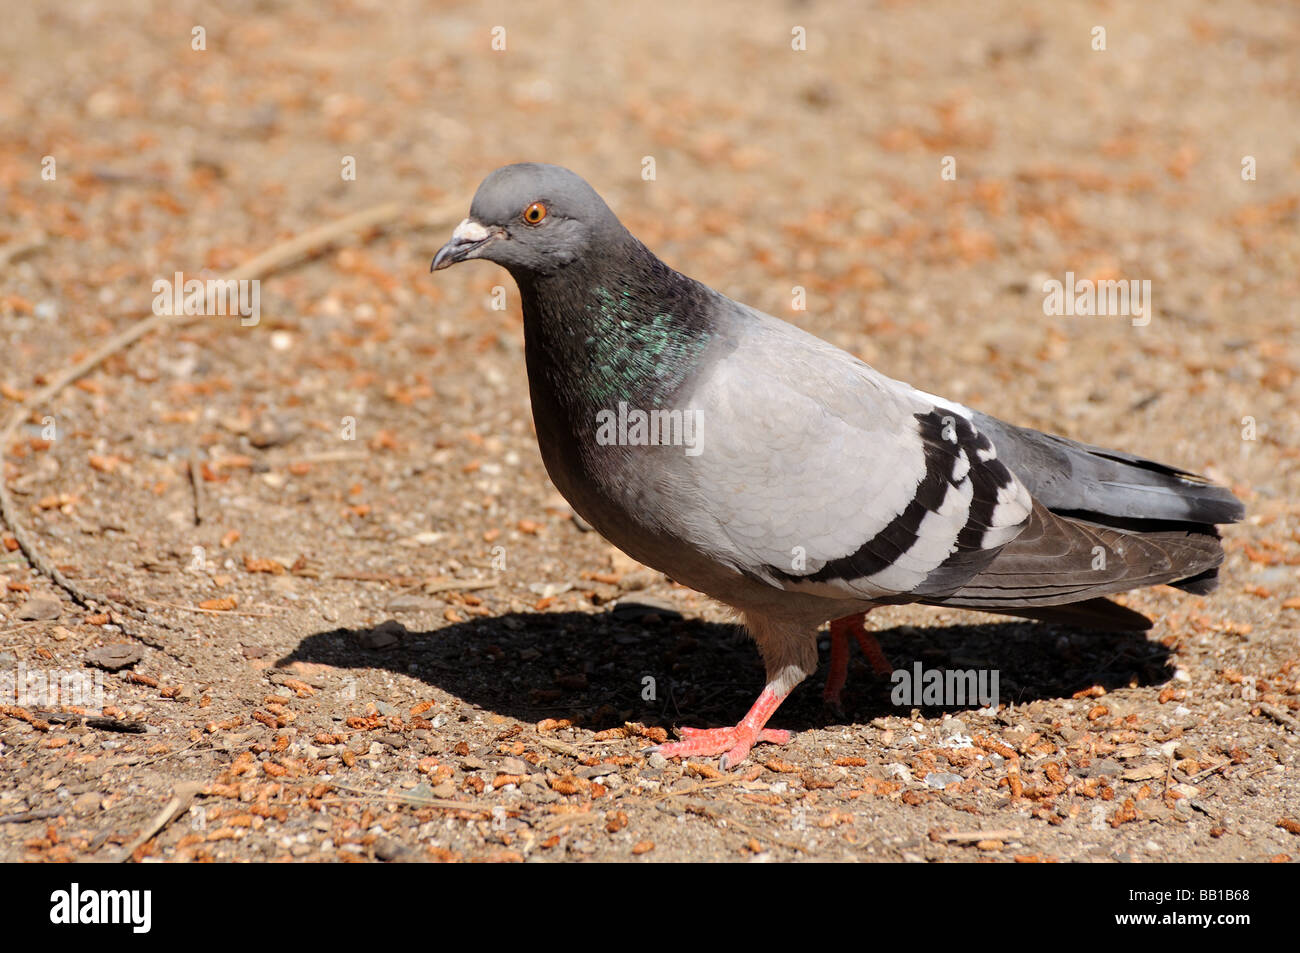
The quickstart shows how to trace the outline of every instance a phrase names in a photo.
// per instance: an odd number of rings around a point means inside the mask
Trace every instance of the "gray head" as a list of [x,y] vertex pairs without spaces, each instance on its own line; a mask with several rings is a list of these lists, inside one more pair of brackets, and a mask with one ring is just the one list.
[[439,270],[464,260],[480,258],[498,263],[517,275],[551,275],[581,257],[592,245],[622,240],[628,235],[617,218],[591,186],[574,173],[559,166],[535,163],[520,163],[495,169],[480,185],[471,204],[470,215],[457,226],[450,241],[435,255],[430,270]]

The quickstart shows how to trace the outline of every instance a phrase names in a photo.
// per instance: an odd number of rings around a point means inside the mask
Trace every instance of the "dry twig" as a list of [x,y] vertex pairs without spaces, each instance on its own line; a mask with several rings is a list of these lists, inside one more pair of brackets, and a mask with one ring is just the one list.
[[1294,732],[1300,733],[1300,722],[1294,717],[1277,706],[1265,703],[1258,706],[1261,712],[1280,724]]
[[127,845],[119,857],[117,862],[127,862],[138,849],[158,834],[169,824],[188,810],[195,797],[204,787],[204,782],[183,782],[174,787],[173,796],[169,801],[154,817],[141,835]]

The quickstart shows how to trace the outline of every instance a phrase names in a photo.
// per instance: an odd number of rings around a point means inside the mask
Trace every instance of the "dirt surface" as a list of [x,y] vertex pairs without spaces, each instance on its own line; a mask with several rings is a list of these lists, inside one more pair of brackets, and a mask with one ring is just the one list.
[[[1300,627],[1300,186],[1300,10],[1288,4],[864,4],[847,16],[830,4],[500,4],[445,6],[399,2],[17,4],[5,12],[0,83],[0,411],[5,415],[112,334],[150,315],[156,279],[217,276],[293,235],[388,201],[402,214],[264,278],[257,326],[219,315],[147,335],[25,417],[4,449],[3,475],[23,524],[77,585],[118,600],[94,612],[73,603],[7,542],[0,557],[0,672],[103,673],[103,712],[40,703],[0,708],[0,859],[325,860],[1291,860],[1299,856]],[[559,162],[581,172],[664,260],[733,296],[799,324],[902,380],[1016,422],[1155,457],[1223,480],[1248,503],[1248,520],[1227,530],[1222,588],[1205,598],[1157,588],[1123,600],[1157,621],[1147,635],[1100,635],[955,611],[892,607],[869,619],[898,667],[998,670],[1002,708],[900,706],[855,652],[844,714],[822,707],[819,670],[773,719],[798,733],[789,747],[760,746],[736,773],[641,754],[677,726],[734,724],[762,685],[759,657],[717,605],[626,559],[577,524],[546,478],[531,429],[517,292],[503,271],[483,263],[429,276],[428,263],[488,170],[519,158]],[[1065,275],[1151,280],[1154,318],[1045,316],[1042,284]]]

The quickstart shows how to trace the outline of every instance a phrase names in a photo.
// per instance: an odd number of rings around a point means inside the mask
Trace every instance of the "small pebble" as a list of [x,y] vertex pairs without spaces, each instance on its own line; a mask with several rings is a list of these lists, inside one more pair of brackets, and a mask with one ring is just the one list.
[[931,772],[925,776],[924,782],[926,786],[937,789],[941,789],[950,784],[960,782],[964,779],[959,775],[947,772]]
[[32,596],[26,600],[17,613],[16,618],[23,621],[52,620],[56,619],[60,616],[62,609],[61,604],[57,597],[42,594]]

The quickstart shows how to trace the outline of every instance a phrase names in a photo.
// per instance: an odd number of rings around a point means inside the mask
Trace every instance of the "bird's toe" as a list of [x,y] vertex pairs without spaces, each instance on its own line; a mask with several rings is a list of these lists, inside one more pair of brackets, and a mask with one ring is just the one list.
[[708,729],[678,728],[682,741],[661,744],[650,750],[667,757],[685,757],[721,755],[720,767],[725,770],[740,764],[745,760],[754,744],[761,742],[776,744],[787,744],[794,735],[789,730],[767,729],[756,730],[743,725],[733,727]]

